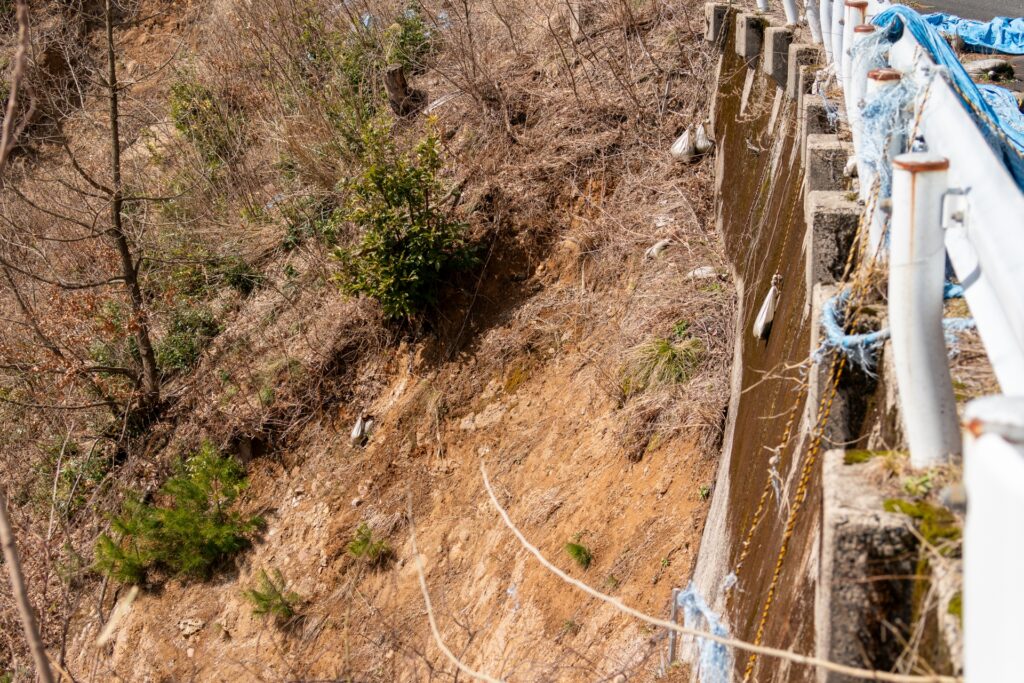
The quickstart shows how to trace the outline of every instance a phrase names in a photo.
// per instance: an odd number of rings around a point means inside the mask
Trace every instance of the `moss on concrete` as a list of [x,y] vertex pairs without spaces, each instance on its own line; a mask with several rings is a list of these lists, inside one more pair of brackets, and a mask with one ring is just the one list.
[[849,465],[860,464],[868,462],[874,458],[879,457],[900,457],[904,454],[898,451],[884,450],[851,449],[844,452],[844,464]]
[[934,546],[939,546],[948,541],[954,541],[960,539],[962,532],[960,524],[952,512],[945,508],[925,501],[911,501],[900,499],[886,499],[883,505],[886,511],[903,513],[917,521],[919,530],[925,541]]

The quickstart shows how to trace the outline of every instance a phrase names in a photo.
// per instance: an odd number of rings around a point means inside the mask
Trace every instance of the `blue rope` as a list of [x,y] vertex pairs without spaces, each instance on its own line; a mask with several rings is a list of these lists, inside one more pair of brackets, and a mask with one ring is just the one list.
[[[825,334],[821,345],[814,355],[815,362],[820,362],[828,351],[835,350],[846,356],[848,360],[867,374],[872,375],[876,362],[876,353],[892,335],[888,327],[874,332],[859,334],[846,334],[845,329],[845,312],[852,290],[848,288],[827,300],[822,311],[821,324]],[[951,347],[951,355],[955,355],[958,351],[956,347],[958,333],[977,328],[973,318],[947,318],[942,321],[946,344]],[[957,283],[945,282],[943,294],[945,299],[958,298],[963,296],[963,286]]]
[[[676,602],[684,611],[684,623],[687,628],[700,629],[706,627],[715,636],[728,637],[729,633],[718,615],[711,610],[698,592],[692,581],[688,587],[677,595]],[[698,637],[700,683],[729,683],[732,666],[732,654],[724,644]]]

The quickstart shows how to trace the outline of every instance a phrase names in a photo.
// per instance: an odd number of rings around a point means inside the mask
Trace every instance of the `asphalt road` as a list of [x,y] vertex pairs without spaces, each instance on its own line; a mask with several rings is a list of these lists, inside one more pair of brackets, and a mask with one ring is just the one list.
[[938,0],[934,2],[925,1],[913,4],[917,10],[923,13],[940,11],[955,14],[964,18],[983,20],[988,20],[996,16],[1019,17],[1024,16],[1024,0]]

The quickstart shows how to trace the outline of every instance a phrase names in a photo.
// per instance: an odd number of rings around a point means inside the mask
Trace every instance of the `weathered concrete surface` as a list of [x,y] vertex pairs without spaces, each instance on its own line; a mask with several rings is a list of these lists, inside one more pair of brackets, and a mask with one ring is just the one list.
[[767,21],[763,16],[750,13],[739,13],[736,18],[736,35],[735,48],[736,54],[748,61],[752,61],[761,56],[765,28]]
[[707,2],[705,6],[705,41],[716,45],[721,49],[725,41],[725,32],[731,24],[736,13],[735,7],[725,3]]
[[790,46],[794,38],[792,29],[785,27],[768,27],[764,34],[764,57],[762,61],[762,69],[767,75],[771,76],[780,87],[786,88],[789,74],[788,63]]
[[[834,384],[831,357],[826,357],[822,361],[813,363],[809,370],[807,399],[803,424],[810,428],[817,424],[818,412],[823,407],[823,400],[828,402],[828,421],[822,428],[821,437],[822,449],[827,449],[836,444],[842,444],[852,439],[850,403],[847,398],[847,392],[842,390],[837,385],[833,393]],[[838,287],[834,284],[818,284],[813,285],[811,300],[811,320],[820,321],[822,311],[827,300],[838,293]],[[823,331],[819,324],[813,324],[811,330],[810,353],[821,347]]]
[[[799,419],[804,406],[794,365],[807,356],[809,322],[805,312],[803,249],[803,224],[803,169],[796,129],[796,104],[759,68],[754,70],[735,50],[736,33],[731,31],[720,65],[713,112],[715,121],[717,218],[738,291],[732,388],[722,456],[693,581],[714,609],[725,614],[732,635],[753,640],[776,560],[785,520],[781,502],[773,496],[769,502],[770,512],[757,527],[752,548],[739,571],[737,588],[727,603],[722,581],[736,566],[742,541],[748,532],[761,489],[769,482],[773,449],[782,444],[789,410]],[[805,652],[813,652],[813,587],[818,518],[816,476],[796,533],[784,563],[782,586],[769,616],[764,643]],[[749,331],[776,271],[784,278],[773,330],[767,341],[755,340]],[[812,680],[813,671],[805,667],[788,668],[773,658],[760,658],[751,680],[761,683],[799,683]],[[802,444],[799,433],[778,449],[777,471],[788,480],[798,468]],[[745,659],[736,657],[741,674]]]
[[861,208],[848,192],[812,191],[806,194],[805,213],[807,220],[807,285],[808,291],[817,283],[831,284],[841,279],[860,219]]
[[835,121],[830,120],[826,106],[820,97],[809,94],[802,94],[799,100],[799,108],[800,114],[798,131],[801,141],[801,156],[806,158],[806,144],[808,136],[820,134],[833,134],[837,131]]
[[834,191],[847,190],[848,181],[843,172],[848,159],[853,153],[853,143],[841,141],[836,135],[822,134],[812,134],[807,137],[805,164],[808,191],[816,191],[821,190]]
[[[837,475],[857,477],[857,488],[842,479],[823,484],[823,462],[810,447],[819,433],[822,452],[846,443],[865,444],[870,430],[864,426],[875,384],[863,374],[847,372],[834,382],[830,358],[809,368],[807,393],[800,392],[797,367],[820,345],[819,316],[825,300],[836,293],[863,209],[846,190],[842,173],[850,147],[837,139],[821,96],[810,93],[821,49],[808,46],[787,45],[786,88],[781,89],[768,45],[784,33],[768,28],[759,55],[750,48],[761,39],[751,14],[735,16],[736,31],[724,31],[712,110],[717,151],[715,172],[717,221],[734,274],[738,295],[731,397],[718,476],[692,581],[715,610],[724,614],[732,636],[747,640],[755,638],[797,487],[806,468],[808,486],[781,567],[780,579],[765,624],[763,644],[804,652],[825,652],[858,665],[887,662],[900,639],[878,627],[885,620],[899,624],[910,604],[875,571],[876,565],[912,575],[916,556],[896,553],[910,531],[905,520],[859,498],[835,498],[824,511],[822,491],[845,487],[843,494],[875,490],[861,469],[840,470]],[[799,683],[819,680],[817,670],[759,657],[750,679],[762,683]],[[772,332],[766,341],[754,340],[749,329],[775,272],[782,276],[782,294]],[[764,516],[753,523],[761,493],[771,482]],[[731,593],[723,592],[724,578],[735,569],[738,582]],[[818,425],[819,405],[829,403],[829,419]],[[737,655],[735,677],[739,681],[747,657]],[[741,552],[746,538],[751,538],[749,554]],[[867,661],[858,646],[870,648]],[[762,68],[750,68],[760,55]]]
[[810,75],[810,80],[804,79],[805,86],[801,87],[801,75],[802,67],[816,67],[823,62],[823,52],[820,46],[799,43],[801,44],[790,44],[788,48],[786,94],[793,99],[797,99],[800,94],[809,92],[811,83],[813,83],[813,75],[816,68],[806,70]]
[[[882,497],[865,472],[871,464],[845,465],[843,450],[830,450],[823,456],[822,538],[815,610],[817,656],[839,663],[889,671],[902,651],[902,643],[890,632],[891,625],[902,630],[911,620],[913,581],[918,554],[918,541],[903,515],[885,512]],[[852,683],[858,679],[833,673],[819,672],[818,679],[821,683]]]

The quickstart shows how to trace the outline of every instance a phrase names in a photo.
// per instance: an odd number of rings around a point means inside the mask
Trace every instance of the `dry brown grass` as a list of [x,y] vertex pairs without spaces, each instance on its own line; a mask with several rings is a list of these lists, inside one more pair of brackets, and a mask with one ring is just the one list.
[[[472,403],[492,377],[503,377],[508,393],[528,393],[532,371],[569,350],[607,375],[611,392],[630,350],[686,321],[705,352],[699,368],[686,382],[651,387],[621,409],[623,450],[633,460],[663,440],[683,432],[713,453],[720,434],[730,348],[732,294],[727,284],[688,280],[692,268],[723,263],[713,225],[710,161],[679,168],[665,153],[674,137],[691,122],[706,117],[712,59],[702,44],[700,7],[686,8],[659,0],[590,2],[580,40],[571,40],[565,2],[526,0],[454,3],[443,18],[441,4],[419,4],[441,41],[412,84],[428,91],[449,164],[448,181],[462,190],[453,202],[485,253],[482,270],[454,284],[428,327],[409,331],[385,327],[372,301],[344,301],[328,280],[333,268],[329,247],[314,239],[287,253],[280,246],[285,227],[279,209],[255,217],[252,209],[307,199],[340,199],[339,182],[355,167],[339,148],[329,91],[298,88],[284,59],[303,54],[295,4],[277,1],[240,6],[221,2],[157,18],[123,32],[122,57],[147,77],[126,94],[129,173],[152,195],[174,194],[177,214],[148,203],[136,219],[140,242],[153,256],[153,281],[183,264],[173,250],[185,243],[208,255],[239,255],[266,275],[266,285],[248,298],[218,288],[205,295],[224,327],[195,370],[168,381],[169,409],[141,435],[101,411],[49,411],[4,404],[0,419],[19,428],[5,434],[3,472],[31,492],[53,490],[36,466],[49,443],[70,439],[113,466],[78,512],[60,515],[53,497],[26,495],[14,501],[36,603],[54,606],[42,616],[49,643],[63,643],[67,620],[96,583],[88,571],[92,542],[127,490],[150,491],[159,486],[171,458],[205,438],[256,456],[268,450],[288,464],[288,449],[311,423],[345,424],[385,387],[398,343],[421,359],[418,370],[430,375],[450,370],[442,404],[427,396],[422,407],[435,411],[437,444],[446,419]],[[180,73],[199,80],[244,116],[244,149],[213,182],[167,122],[167,90]],[[49,331],[81,355],[95,334],[97,300],[88,301],[33,284],[33,305],[60,316]],[[102,202],[76,203],[61,185],[60,151],[39,139],[37,156],[25,160],[25,193],[88,213],[102,212]],[[101,137],[90,124],[100,103],[87,97],[65,122],[83,161],[102,167]],[[333,30],[348,31],[363,13],[394,17],[400,4],[375,0],[349,4],[352,14],[326,12],[327,3],[309,0]],[[50,257],[70,274],[104,272],[109,255],[63,246]],[[33,402],[78,404],[89,396],[82,382],[32,382]],[[30,361],[40,356],[16,326],[0,343]],[[158,331],[181,292],[171,286],[152,301]],[[398,123],[394,134],[403,143],[423,134],[423,118]],[[643,250],[662,237],[674,240],[662,258],[643,260]],[[7,320],[19,318],[6,289],[0,307]],[[277,166],[285,156],[299,171],[285,178]],[[2,604],[3,633],[11,633],[9,605]],[[28,224],[35,231],[45,224],[44,215],[31,215]],[[379,41],[387,26],[373,25],[368,36]],[[199,47],[174,51],[182,38]],[[20,643],[11,640],[4,651],[20,652]]]

